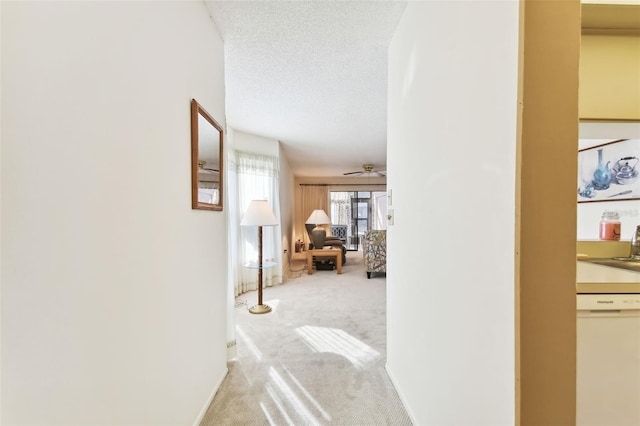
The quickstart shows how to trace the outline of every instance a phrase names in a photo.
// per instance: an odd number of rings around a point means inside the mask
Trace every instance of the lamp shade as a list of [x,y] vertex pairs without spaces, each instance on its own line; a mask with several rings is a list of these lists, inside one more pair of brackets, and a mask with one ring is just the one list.
[[269,204],[266,200],[252,200],[240,224],[242,226],[274,226],[279,224]]
[[305,223],[310,224],[314,224],[318,225],[329,224],[331,223],[331,221],[327,214],[326,214],[324,210],[314,210]]

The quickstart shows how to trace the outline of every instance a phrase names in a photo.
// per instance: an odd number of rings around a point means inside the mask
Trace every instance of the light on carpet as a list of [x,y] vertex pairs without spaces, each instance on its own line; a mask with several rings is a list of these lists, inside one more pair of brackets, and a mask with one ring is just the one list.
[[297,379],[284,365],[283,368],[291,381],[297,386],[299,390],[315,408],[319,411],[323,418],[327,420],[331,420],[331,417],[322,407],[316,400]]
[[331,352],[342,356],[346,358],[357,368],[364,368],[378,358],[381,355],[371,347],[340,329],[310,326],[303,326],[296,329],[296,333],[299,334],[312,349],[318,352]]
[[307,425],[312,424],[319,424],[318,419],[311,413],[306,405],[299,397],[294,390],[289,386],[281,375],[272,367],[270,367],[269,372],[270,383],[273,383],[277,388],[273,391],[278,391],[278,394],[282,396],[291,408],[292,412],[301,417],[302,423]]
[[262,353],[257,347],[254,343],[252,339],[248,337],[241,327],[238,325],[236,325],[236,332],[241,340],[243,340],[249,350],[254,356],[258,362],[262,362]]
[[295,424],[288,414],[286,408],[285,408],[282,400],[276,392],[274,388],[271,384],[267,383],[266,388],[268,394],[280,413],[280,414],[285,420],[287,424],[291,426],[295,426]]

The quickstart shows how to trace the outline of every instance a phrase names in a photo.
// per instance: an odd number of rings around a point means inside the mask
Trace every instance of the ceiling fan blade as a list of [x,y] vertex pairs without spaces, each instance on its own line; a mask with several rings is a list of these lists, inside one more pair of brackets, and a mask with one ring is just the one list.
[[219,173],[219,170],[210,168],[201,168],[200,171],[201,173],[205,173],[209,174],[214,173]]
[[343,175],[359,175],[363,173],[362,171],[355,171],[353,172],[343,173]]
[[373,172],[382,177],[386,177],[386,171],[375,171]]

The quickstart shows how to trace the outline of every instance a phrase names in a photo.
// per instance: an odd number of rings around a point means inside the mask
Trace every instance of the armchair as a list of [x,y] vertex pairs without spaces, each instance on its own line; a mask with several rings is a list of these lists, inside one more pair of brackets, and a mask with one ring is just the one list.
[[341,240],[343,244],[346,242],[347,238],[347,225],[336,225],[332,224],[331,227],[331,235]]
[[374,273],[386,273],[386,230],[370,230],[365,233],[362,240],[364,264],[368,279]]

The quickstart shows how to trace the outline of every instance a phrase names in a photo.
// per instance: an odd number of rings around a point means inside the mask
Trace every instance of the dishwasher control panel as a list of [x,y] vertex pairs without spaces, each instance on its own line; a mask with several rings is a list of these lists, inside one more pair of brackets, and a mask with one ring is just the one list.
[[640,310],[640,294],[583,294],[585,295],[577,294],[577,310]]

